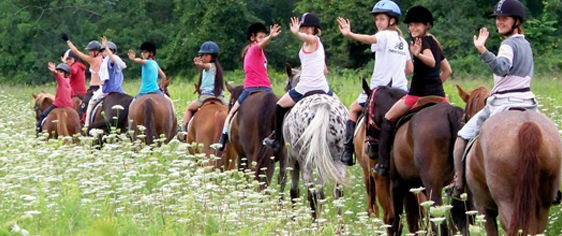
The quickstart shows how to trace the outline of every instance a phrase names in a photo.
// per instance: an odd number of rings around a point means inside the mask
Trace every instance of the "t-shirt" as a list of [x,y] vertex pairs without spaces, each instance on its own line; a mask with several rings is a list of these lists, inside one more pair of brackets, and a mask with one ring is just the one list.
[[426,49],[431,50],[435,61],[435,67],[430,67],[428,66],[417,57],[413,57],[414,71],[410,90],[408,94],[416,96],[426,96],[430,95],[445,96],[445,95],[440,77],[440,63],[445,59],[442,51],[437,42],[430,36],[425,36],[421,38],[422,42],[422,52]]
[[71,70],[69,78],[69,82],[72,90],[71,95],[72,96],[77,95],[75,94],[85,95],[86,91],[85,80],[85,74],[86,66],[80,62],[76,62],[71,65],[70,66],[70,70]]
[[63,108],[67,107],[69,108],[73,108],[73,105],[71,95],[72,90],[70,86],[69,79],[68,79],[64,77],[59,74],[55,74],[55,78],[57,82],[57,85],[54,103],[52,104],[59,108]]
[[245,74],[244,85],[244,89],[254,87],[264,87],[271,88],[271,83],[267,74],[267,60],[263,51],[263,50],[258,47],[258,44],[253,44],[255,45],[250,46],[244,58],[244,70]]
[[200,73],[202,73],[200,88],[200,95],[214,95],[215,84],[216,68],[214,63],[209,63],[210,67],[209,70],[204,70]]
[[146,61],[145,59],[146,64],[142,65],[141,80],[141,85],[139,93],[142,94],[151,93],[155,92],[159,90],[159,87],[157,82],[158,76],[158,72],[159,66],[156,61],[147,59]]
[[103,62],[105,69],[107,69],[107,78],[100,73],[100,80],[105,81],[102,87],[102,92],[108,94],[106,93],[115,92],[124,93],[122,86],[122,84],[124,77],[123,73],[123,69],[127,68],[126,64],[122,60],[121,58],[114,54],[114,62],[112,65],[110,58],[106,57]]
[[309,52],[304,51],[304,43],[299,52],[299,56],[301,63],[301,77],[299,82],[294,89],[300,94],[304,94],[310,91],[321,90],[325,92],[329,92],[329,87],[324,73],[326,65],[325,62],[325,54],[323,45],[319,37],[316,36],[317,42],[315,51]]
[[377,43],[371,45],[371,51],[376,53],[375,56],[375,62],[371,80],[370,83],[370,88],[373,89],[379,86],[386,86],[392,78],[392,87],[401,89],[406,91],[408,88],[408,82],[405,73],[406,62],[411,59],[407,42],[395,31],[387,30],[378,32],[374,35],[377,40]]

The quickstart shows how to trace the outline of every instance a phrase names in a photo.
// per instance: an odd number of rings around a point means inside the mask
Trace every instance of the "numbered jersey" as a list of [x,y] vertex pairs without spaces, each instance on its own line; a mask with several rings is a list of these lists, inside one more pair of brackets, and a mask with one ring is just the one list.
[[411,59],[407,42],[395,31],[391,30],[384,30],[386,31],[381,31],[374,35],[377,40],[377,44],[372,44],[371,49],[375,54],[375,63],[370,85],[372,89],[381,85],[387,85],[392,77],[392,87],[407,90],[408,86],[408,82],[405,73],[406,62]]

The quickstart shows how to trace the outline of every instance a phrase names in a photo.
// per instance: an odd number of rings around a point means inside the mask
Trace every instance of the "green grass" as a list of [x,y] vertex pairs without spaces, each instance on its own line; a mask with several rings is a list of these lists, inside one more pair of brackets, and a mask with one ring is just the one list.
[[[291,209],[286,189],[284,201],[278,201],[279,188],[275,182],[263,194],[254,191],[259,183],[252,181],[248,174],[236,171],[220,173],[200,165],[204,161],[200,155],[188,155],[186,144],[175,141],[160,148],[133,151],[133,144],[127,141],[107,145],[99,150],[90,146],[91,137],[81,137],[83,144],[72,146],[62,146],[62,140],[35,139],[33,130],[34,120],[30,93],[43,90],[53,93],[56,87],[52,84],[40,87],[1,86],[0,94],[0,235],[22,235],[22,228],[30,235],[267,235],[334,235],[341,227],[348,235],[372,235],[384,231],[381,220],[366,217],[366,195],[362,180],[362,172],[358,165],[348,168],[349,186],[345,188],[344,198],[334,202],[331,185],[325,191],[327,198],[323,214],[324,222],[317,224],[310,221],[304,189],[301,189],[301,199],[295,207]],[[533,81],[533,91],[538,95],[542,111],[554,120],[557,125],[562,124],[560,96],[557,89],[561,87],[561,78],[541,77]],[[360,78],[370,78],[370,74],[363,71],[337,70],[329,73],[330,85],[345,105],[351,104],[361,90]],[[189,102],[196,98],[192,83],[182,78],[174,78],[169,89],[180,119]],[[493,82],[491,78],[457,78],[447,81],[444,87],[449,98],[455,105],[464,106],[457,94],[454,84],[461,84],[467,90],[484,84],[490,87]],[[561,208],[555,206],[551,211],[550,223],[546,235],[558,235],[562,233],[562,224],[559,220]],[[276,94],[281,95],[285,78],[283,74],[272,72],[271,76]],[[227,73],[225,77],[235,85],[242,85],[243,75],[240,71]],[[131,94],[136,94],[140,84],[138,80],[126,81],[125,90]],[[342,205],[344,213],[341,217],[337,216],[337,205]]]

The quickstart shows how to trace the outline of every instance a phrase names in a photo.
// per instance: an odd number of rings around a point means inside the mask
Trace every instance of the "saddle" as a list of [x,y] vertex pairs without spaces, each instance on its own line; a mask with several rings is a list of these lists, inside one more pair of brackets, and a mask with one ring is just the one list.
[[398,129],[400,127],[410,120],[415,114],[425,108],[441,103],[443,103],[443,97],[439,96],[435,96],[431,95],[433,96],[428,96],[422,97],[414,104],[408,113],[398,119],[395,126],[394,132],[396,132]]
[[222,104],[222,101],[219,99],[215,97],[210,97],[206,99],[203,102],[203,103],[199,109],[204,106],[206,105],[217,104]]
[[328,95],[325,91],[321,90],[313,90],[311,91],[310,91],[304,94],[302,98],[304,99],[304,98],[312,95],[319,94]]

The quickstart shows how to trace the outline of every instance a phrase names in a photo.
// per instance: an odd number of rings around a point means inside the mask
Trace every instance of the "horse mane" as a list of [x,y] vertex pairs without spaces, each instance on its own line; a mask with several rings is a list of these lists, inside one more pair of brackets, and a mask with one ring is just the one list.
[[469,119],[471,117],[484,107],[486,98],[488,98],[490,94],[490,90],[484,86],[480,86],[470,92],[469,100],[467,102],[466,106],[465,111]]
[[51,100],[51,102],[53,102],[55,98],[55,96],[51,94],[44,92],[42,92],[37,95],[38,96],[34,99],[34,103],[39,106],[45,102],[47,100]]

